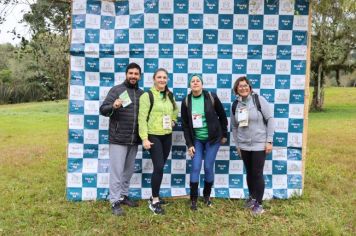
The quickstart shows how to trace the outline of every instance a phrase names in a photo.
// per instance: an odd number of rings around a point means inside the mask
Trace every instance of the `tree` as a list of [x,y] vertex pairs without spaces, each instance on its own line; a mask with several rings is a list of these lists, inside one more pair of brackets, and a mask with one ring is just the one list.
[[351,71],[355,68],[355,64],[349,64],[349,56],[356,47],[356,23],[355,19],[356,13],[356,4],[354,1],[344,0],[314,0],[312,3],[313,16],[312,14],[312,31],[311,60],[311,79],[314,85],[314,91],[311,106],[311,110],[321,111],[323,107],[324,90],[325,75],[332,70],[336,71],[337,76],[337,80],[339,80],[339,74],[340,70],[347,70]]

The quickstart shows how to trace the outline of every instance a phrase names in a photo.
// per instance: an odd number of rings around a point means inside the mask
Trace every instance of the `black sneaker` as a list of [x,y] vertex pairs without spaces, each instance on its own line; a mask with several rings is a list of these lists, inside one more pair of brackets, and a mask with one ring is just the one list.
[[121,216],[125,215],[125,213],[121,207],[120,204],[119,200],[118,202],[113,203],[112,206],[112,214],[113,214],[117,216]]
[[163,208],[161,208],[161,206],[159,202],[155,203],[156,204],[150,203],[149,205],[149,209],[156,215],[164,215],[165,213]]
[[204,204],[209,207],[213,206],[212,205],[212,203],[210,197],[204,197]]
[[[162,205],[168,204],[168,202],[161,198],[159,198],[159,203]],[[149,204],[151,204],[153,200],[152,195],[148,201]]]
[[197,201],[191,201],[191,205],[190,209],[194,211],[198,210],[197,209]]
[[136,207],[138,206],[137,202],[133,201],[128,198],[129,197],[124,195],[122,200],[119,200],[120,204],[126,205],[130,207]]

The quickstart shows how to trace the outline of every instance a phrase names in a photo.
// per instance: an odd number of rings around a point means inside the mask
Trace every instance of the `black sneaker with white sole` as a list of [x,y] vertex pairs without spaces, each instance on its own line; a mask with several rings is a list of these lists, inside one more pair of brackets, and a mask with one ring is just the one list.
[[[168,202],[161,198],[159,198],[159,203],[162,205],[168,204]],[[148,201],[149,204],[151,204],[153,200],[152,195]]]
[[112,207],[112,214],[118,216],[124,216],[125,214],[124,210],[121,208],[120,203],[118,200],[117,202],[113,203],[111,209]]
[[154,204],[151,202],[149,205],[149,209],[156,215],[163,215],[165,214],[164,210],[161,206],[159,202],[158,202]]
[[126,205],[130,207],[137,207],[138,205],[138,203],[134,201],[131,200],[131,198],[130,200],[128,196],[124,195],[122,200],[119,200],[120,204],[122,205]]

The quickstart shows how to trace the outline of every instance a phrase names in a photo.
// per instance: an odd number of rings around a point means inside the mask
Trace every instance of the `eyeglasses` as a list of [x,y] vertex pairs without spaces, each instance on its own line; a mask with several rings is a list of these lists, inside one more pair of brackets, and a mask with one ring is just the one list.
[[245,88],[249,88],[249,85],[247,84],[243,84],[245,85],[239,85],[238,88],[241,89]]

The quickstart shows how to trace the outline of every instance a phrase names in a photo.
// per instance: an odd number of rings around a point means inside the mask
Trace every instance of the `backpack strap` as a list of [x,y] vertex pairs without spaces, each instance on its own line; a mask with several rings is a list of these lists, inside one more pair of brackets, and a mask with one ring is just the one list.
[[233,116],[235,116],[236,110],[238,104],[238,100],[237,99],[233,102],[232,107],[232,112]]
[[267,121],[263,115],[262,111],[261,110],[261,105],[260,103],[258,94],[254,93],[251,95],[253,96],[253,100],[256,106],[258,111],[260,112],[263,118],[264,124],[267,125]]
[[148,90],[147,92],[149,96],[150,105],[146,120],[148,122],[151,111],[153,107],[154,99],[154,98],[153,94],[151,90]]

